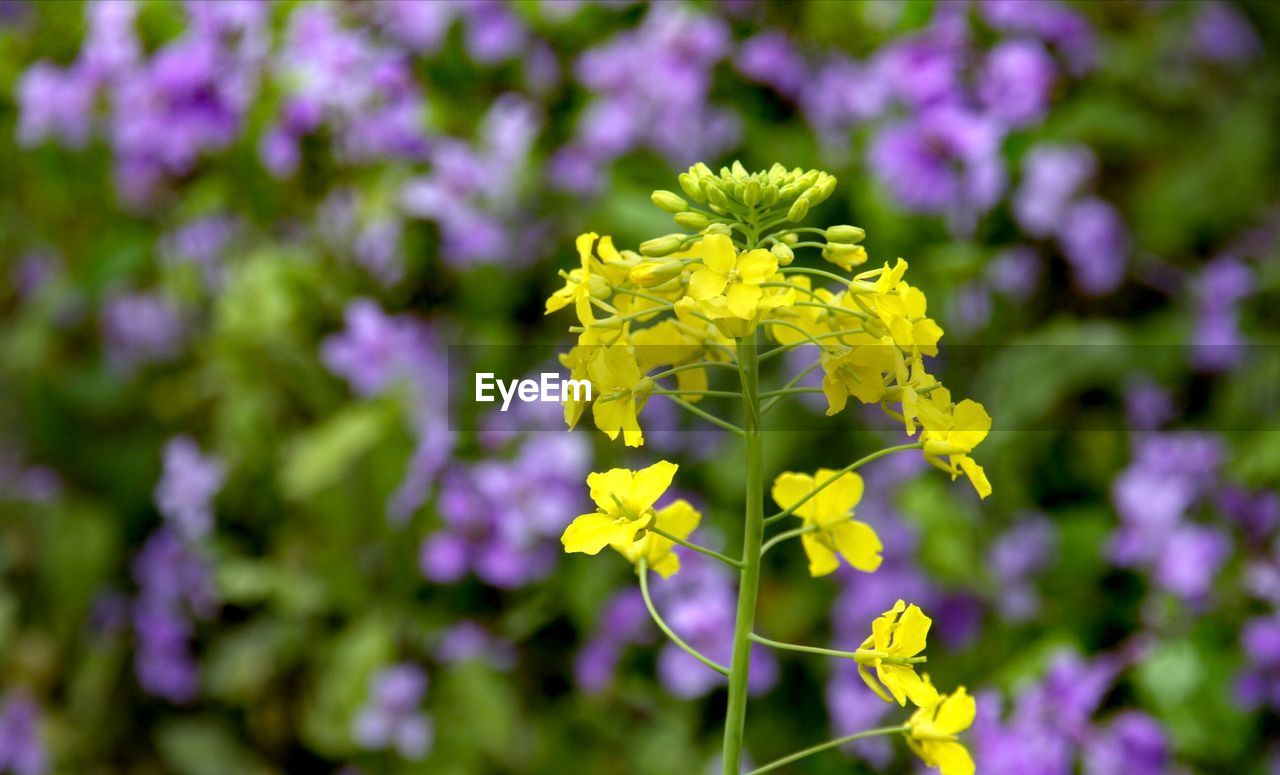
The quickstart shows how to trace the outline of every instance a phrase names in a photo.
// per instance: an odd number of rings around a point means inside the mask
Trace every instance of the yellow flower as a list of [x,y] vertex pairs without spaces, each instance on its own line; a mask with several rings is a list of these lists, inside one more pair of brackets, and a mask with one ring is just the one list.
[[[668,578],[678,572],[680,565],[679,557],[671,551],[675,544],[668,538],[646,530],[636,541],[611,543],[612,547],[636,565],[642,557],[646,560],[649,567],[664,578]],[[651,525],[679,538],[686,539],[698,526],[702,515],[683,498],[655,511]]]
[[678,468],[676,464],[666,461],[661,461],[640,471],[617,468],[601,473],[591,473],[586,481],[597,511],[577,517],[565,530],[561,539],[566,553],[579,552],[594,555],[608,545],[632,545],[638,532],[648,526],[654,515],[653,505],[669,486]]
[[[661,366],[676,366],[704,359],[705,348],[699,331],[677,319],[667,319],[647,328],[636,331],[631,340],[641,369],[646,372]],[[708,378],[704,367],[678,372],[675,376],[680,390],[695,391],[708,389]],[[695,402],[702,398],[698,395],[687,395],[684,400]]]
[[957,735],[971,726],[976,716],[976,705],[974,699],[967,694],[963,686],[951,694],[941,696],[931,706],[918,709],[910,719],[907,741],[912,750],[929,766],[939,768],[942,775],[974,775],[976,766],[966,747],[956,739]]
[[[628,331],[625,325],[619,329],[588,328],[580,334],[577,346],[558,356],[560,363],[570,370],[570,379],[580,381],[590,381],[590,363],[603,354],[606,345],[626,344]],[[585,395],[578,391],[565,391],[563,402],[566,423],[570,429],[574,428],[589,404]],[[599,394],[599,388],[593,385],[593,397]]]
[[[840,564],[836,554],[842,557],[854,568],[867,572],[875,571],[881,563],[882,544],[873,529],[866,523],[852,519],[853,509],[863,496],[863,480],[856,473],[848,472],[841,475],[797,508],[793,513],[814,529],[801,535],[802,544],[809,560],[809,571],[815,577],[826,575],[836,570]],[[787,509],[808,496],[821,484],[831,480],[837,473],[829,469],[819,469],[815,475],[787,472],[777,476],[772,489],[772,497],[781,508]]]
[[[590,325],[594,320],[590,302],[592,298],[603,299],[609,295],[609,284],[592,252],[598,236],[595,232],[580,234],[575,241],[580,260],[580,267],[562,275],[566,282],[565,286],[553,293],[545,302],[545,314],[550,314],[563,308],[572,303],[582,325]],[[610,236],[599,238],[601,254],[616,254]]]
[[[982,404],[968,399],[953,405],[948,389],[936,388],[928,397],[917,401],[918,416],[924,430],[921,435],[924,457],[931,464],[950,474],[953,480],[963,472],[970,481],[981,498],[991,495],[992,489],[982,467],[967,455],[986,438],[993,423]],[[947,457],[946,463],[941,459]]]
[[[929,707],[938,699],[938,693],[929,682],[916,673],[911,659],[916,657],[924,650],[931,621],[915,604],[907,606],[903,600],[898,600],[892,609],[873,621],[872,634],[864,641],[857,653],[858,670],[865,683],[884,700],[891,701],[884,689],[888,690],[899,705],[905,705],[907,698],[920,707]],[[875,669],[876,677],[872,677],[870,667]]]
[[738,318],[753,319],[763,292],[759,286],[778,271],[778,259],[769,251],[760,249],[738,254],[728,236],[721,234],[709,234],[700,241],[700,252],[703,265],[691,275],[688,294],[697,301],[706,302],[722,298],[729,312]]
[[626,446],[637,447],[644,444],[643,434],[638,422],[638,415],[654,388],[654,381],[642,374],[630,347],[623,344],[608,346],[597,356],[591,358],[587,364],[587,370],[594,390],[598,392],[594,395],[593,414],[596,426],[614,440],[622,433]]
[[853,343],[825,349],[821,357],[824,374],[822,388],[829,404],[826,415],[833,415],[842,411],[851,395],[864,403],[873,403],[881,400],[886,394],[884,373],[895,368],[895,349],[891,342],[878,340],[868,334],[856,334],[845,338],[846,342]]

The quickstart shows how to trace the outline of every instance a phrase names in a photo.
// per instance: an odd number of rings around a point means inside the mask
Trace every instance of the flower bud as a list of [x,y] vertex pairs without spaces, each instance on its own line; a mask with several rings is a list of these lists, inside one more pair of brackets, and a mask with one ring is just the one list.
[[782,236],[782,242],[790,246],[795,245],[799,240],[799,236],[793,232],[788,232]]
[[726,236],[731,236],[732,230],[728,224],[720,223],[713,223],[706,227],[703,231],[704,234],[718,234]]
[[706,193],[709,203],[713,206],[728,210],[730,204],[726,194],[717,186],[711,185],[706,187]]
[[705,214],[690,211],[677,213],[674,218],[676,224],[684,228],[696,231],[700,231],[706,229],[711,223]]
[[670,234],[643,242],[639,247],[641,254],[652,257],[661,257],[677,251],[681,248],[686,235],[678,234]]
[[706,198],[699,181],[697,177],[691,173],[686,172],[679,175],[678,180],[683,191],[693,200],[700,203],[705,202]]
[[835,177],[824,173],[819,178],[818,182],[810,189],[812,202],[814,204],[818,204],[826,200],[834,191],[836,185],[836,181]]
[[651,195],[651,201],[659,208],[669,213],[673,214],[688,210],[689,205],[687,201],[672,192],[665,190],[656,190]]
[[745,181],[737,181],[733,187],[733,198],[739,201],[744,201],[747,182]]
[[828,241],[834,243],[848,243],[853,244],[860,243],[865,237],[865,231],[861,228],[850,225],[839,225],[830,227],[825,230],[825,236]]
[[771,183],[764,188],[762,196],[761,203],[766,207],[772,207],[779,201],[779,190],[777,186]]
[[613,290],[609,283],[604,277],[599,274],[592,274],[589,279],[589,292],[592,297],[601,300],[607,300],[612,294]]
[[848,271],[854,266],[863,264],[869,259],[864,247],[847,243],[838,243],[832,242],[823,247],[822,258]]
[[698,162],[691,168],[691,172],[698,178],[715,177],[713,172],[704,162]]
[[790,247],[782,243],[776,243],[771,247],[770,251],[778,260],[780,266],[788,266],[794,261],[794,253]]
[[648,288],[661,284],[679,276],[684,268],[684,263],[677,259],[662,261],[645,261],[632,268],[629,273],[629,278],[639,286]]
[[792,222],[798,222],[803,220],[809,212],[809,203],[808,199],[801,197],[794,202],[787,213],[787,219]]
[[731,171],[733,176],[739,178],[746,178],[749,174],[748,172],[739,160],[735,160],[732,164]]
[[741,200],[747,205],[753,207],[761,201],[762,195],[762,188],[756,180],[749,180],[745,186]]
[[640,379],[633,391],[635,398],[639,401],[643,402],[649,398],[656,386],[655,382],[652,378],[645,376]]

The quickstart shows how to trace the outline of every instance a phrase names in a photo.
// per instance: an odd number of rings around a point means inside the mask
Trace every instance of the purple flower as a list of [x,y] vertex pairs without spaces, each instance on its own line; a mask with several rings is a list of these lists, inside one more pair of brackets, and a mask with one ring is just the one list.
[[1162,587],[1185,600],[1200,601],[1206,597],[1215,578],[1232,551],[1232,545],[1228,536],[1214,528],[1187,524],[1177,529],[1165,541],[1164,550],[1154,569],[1154,578]]
[[744,42],[734,61],[736,68],[747,78],[767,85],[786,97],[795,99],[799,96],[810,76],[807,61],[784,32],[776,31],[766,31],[758,34]]
[[1173,417],[1174,413],[1173,399],[1169,392],[1160,386],[1146,379],[1138,379],[1126,385],[1125,396],[1125,415],[1130,428],[1141,431],[1154,431]]
[[1228,63],[1242,63],[1256,58],[1263,49],[1257,33],[1245,15],[1231,3],[1212,0],[1199,4],[1199,11],[1193,23],[1192,36],[1194,48],[1203,58],[1213,61]]
[[168,299],[155,293],[138,292],[114,295],[105,302],[101,310],[100,326],[109,361],[119,369],[130,370],[147,363],[171,359],[178,354],[184,337],[184,329],[178,310]]
[[1005,173],[999,156],[1000,130],[994,123],[977,114],[958,107],[943,106],[929,110],[917,117],[885,126],[871,144],[868,162],[875,173],[902,206],[917,212],[950,215],[957,230],[966,230],[974,219],[996,203],[1004,189]]
[[1014,196],[1013,211],[1019,223],[1027,234],[1036,237],[1047,237],[1058,231],[1065,217],[1068,206],[1087,181],[1096,173],[1097,161],[1091,150],[1081,145],[1054,145],[1041,143],[1031,148],[1024,157],[1022,163],[1023,179]]
[[195,699],[199,686],[198,666],[190,653],[192,617],[205,618],[211,616],[217,605],[211,570],[203,560],[189,549],[175,533],[165,527],[152,533],[134,560],[132,570],[139,590],[133,606],[132,617],[136,641],[135,670],[140,686],[147,692],[180,705]]
[[1003,250],[993,257],[986,267],[986,281],[997,291],[1016,300],[1025,300],[1033,293],[1039,280],[1041,272],[1041,258],[1034,249],[1026,246],[1017,246]]
[[1040,602],[1033,583],[1035,574],[1048,562],[1056,544],[1057,534],[1053,524],[1044,515],[1029,515],[1019,519],[1017,524],[994,541],[989,550],[988,561],[1000,590],[999,607],[1002,615],[1011,621],[1021,621],[1033,617]]
[[842,135],[856,125],[881,115],[887,108],[892,97],[892,89],[881,62],[860,63],[840,55],[831,55],[817,68],[800,98],[807,119],[814,128],[823,144],[835,150],[848,141]]
[[1245,341],[1239,325],[1237,308],[1240,302],[1253,292],[1254,283],[1253,274],[1247,266],[1230,255],[1213,259],[1204,269],[1194,285],[1197,302],[1197,319],[1193,330],[1192,361],[1198,368],[1208,371],[1225,371],[1238,365],[1243,357]]
[[1169,770],[1169,744],[1167,736],[1159,724],[1147,714],[1137,711],[1126,711],[1113,718],[1086,747],[1084,755],[1084,775],[1162,775]]
[[1221,512],[1242,528],[1249,539],[1260,543],[1272,534],[1280,524],[1280,494],[1270,491],[1250,492],[1240,487],[1228,486],[1221,489],[1217,494],[1216,505]]
[[898,99],[912,108],[925,108],[943,103],[954,104],[959,102],[962,61],[968,44],[967,26],[961,18],[942,14],[932,27],[916,35],[898,40],[877,53],[877,69],[887,79]]
[[358,745],[369,750],[395,749],[404,759],[421,760],[431,748],[434,737],[434,726],[427,715],[419,711],[427,686],[427,674],[413,663],[400,663],[386,668],[375,675],[371,682],[370,697],[357,713],[353,723],[353,735]]
[[214,215],[196,219],[177,228],[161,237],[159,251],[165,263],[172,265],[192,265],[198,269],[207,288],[214,289],[220,286],[223,278],[223,261],[230,244],[238,229],[237,222],[228,216]]
[[466,13],[466,30],[465,41],[468,52],[475,61],[482,63],[494,63],[516,56],[525,47],[527,31],[517,16],[498,0],[473,0],[461,6]]
[[482,660],[498,670],[509,670],[514,666],[516,659],[515,647],[512,643],[495,637],[476,622],[464,621],[450,627],[445,631],[435,652],[439,660],[446,663],[473,660]]
[[[880,726],[892,708],[872,692],[858,675],[855,665],[842,659],[835,666],[825,691],[825,702],[833,730],[836,735],[847,735]],[[885,767],[892,760],[893,752],[892,744],[887,740],[880,738],[870,738],[849,744],[847,749],[878,767]]]
[[1000,43],[989,52],[979,76],[977,91],[979,99],[990,114],[1010,127],[1021,127],[1040,122],[1047,112],[1056,74],[1053,61],[1040,43],[1032,40],[1008,40]]
[[156,506],[180,536],[190,541],[206,536],[212,528],[214,519],[212,501],[223,485],[226,475],[224,465],[215,458],[205,456],[193,440],[185,436],[179,436],[170,440],[165,446],[163,475],[155,489]]
[[0,770],[21,775],[42,775],[48,768],[46,751],[40,736],[40,710],[34,701],[23,690],[14,690],[7,694],[0,709]]
[[91,128],[92,110],[97,86],[76,69],[60,69],[46,62],[37,62],[22,75],[17,86],[20,117],[17,132],[18,143],[27,148],[52,137],[71,148],[82,148],[87,142]]
[[1038,0],[1034,3],[1023,0],[981,0],[979,8],[983,17],[993,28],[1005,31],[1031,34],[1054,46],[1066,59],[1070,70],[1076,77],[1091,69],[1096,59],[1097,35],[1084,17],[1057,0]]
[[1123,280],[1128,260],[1129,239],[1126,227],[1119,213],[1112,205],[1098,198],[1089,198],[1072,205],[1066,212],[1058,234],[1065,257],[1072,268],[1076,284],[1088,295],[1102,295],[1114,291]]

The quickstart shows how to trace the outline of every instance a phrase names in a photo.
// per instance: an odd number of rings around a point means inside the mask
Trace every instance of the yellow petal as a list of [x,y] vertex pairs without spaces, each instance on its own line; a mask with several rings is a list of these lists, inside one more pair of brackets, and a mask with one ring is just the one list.
[[677,464],[664,460],[656,463],[635,473],[629,492],[625,494],[627,504],[638,511],[650,508],[669,486],[678,468]]
[[892,702],[892,699],[872,675],[868,667],[864,665],[859,664],[857,669],[860,676],[866,685],[873,690],[874,693],[886,702]]
[[[791,472],[784,472],[776,478],[771,491],[772,497],[779,507],[785,510],[789,508],[811,492],[814,486],[814,481],[812,477],[806,474]],[[803,505],[795,512],[797,516],[806,517],[811,510],[812,499]]]
[[744,319],[750,319],[755,315],[758,302],[762,295],[762,291],[758,286],[741,283],[736,283],[728,288],[726,295],[726,302],[729,309],[735,316]]
[[941,775],[975,775],[975,763],[964,745],[956,741],[942,740],[932,740],[924,743],[924,747],[934,765],[940,769]]
[[639,523],[620,520],[598,513],[580,515],[567,527],[562,536],[562,543],[566,552],[580,552],[593,555],[612,543],[634,540],[635,535],[640,526]]
[[598,472],[589,474],[586,481],[592,500],[601,511],[608,513],[617,513],[618,509],[613,496],[624,498],[631,488],[633,475],[630,470],[623,468],[614,468],[604,472]]
[[612,440],[616,440],[628,421],[627,416],[631,409],[631,401],[624,399],[617,399],[610,401],[603,401],[597,400],[592,407],[594,421],[598,429],[605,433]]
[[690,503],[683,499],[679,499],[656,512],[655,524],[665,532],[683,539],[687,538],[699,525],[702,516]]
[[976,715],[976,704],[973,697],[968,695],[964,687],[960,687],[953,693],[944,698],[936,711],[935,726],[940,733],[952,735],[957,734],[969,728],[972,724]]
[[598,234],[591,232],[581,234],[576,238],[575,243],[576,249],[579,255],[580,261],[584,269],[589,269],[589,265],[592,253],[592,249],[597,238]]
[[692,273],[689,285],[689,295],[696,300],[705,301],[721,294],[727,284],[727,275],[704,266]]
[[839,562],[835,554],[817,539],[813,533],[801,535],[803,547],[809,560],[809,570],[812,577],[819,577],[827,575],[835,571],[839,566]]
[[978,464],[966,455],[958,458],[958,464],[972,484],[980,497],[984,499],[992,493],[992,488],[982,466]]
[[835,526],[829,530],[837,550],[852,567],[863,572],[874,572],[880,565],[882,561],[881,553],[882,545],[874,530],[867,524],[859,521],[850,521]]
[[722,275],[727,275],[734,268],[736,261],[736,251],[729,236],[720,234],[711,234],[703,238],[700,243],[700,250],[704,265]]
[[864,489],[864,482],[856,472],[846,472],[836,477],[837,472],[830,469],[819,469],[814,477],[816,487],[830,481],[815,498],[817,502],[816,511],[816,518],[821,523],[831,520],[844,518],[861,499]]
[[916,656],[926,648],[927,635],[931,626],[931,620],[916,604],[910,604],[901,616],[894,631],[891,651],[895,656],[910,657]]
[[756,285],[763,282],[777,271],[778,267],[777,258],[770,252],[761,248],[747,252],[738,258],[737,265],[739,275],[743,282]]
[[607,235],[601,237],[596,249],[598,254],[605,263],[617,263],[621,261],[621,257],[614,245],[611,236]]
[[672,553],[668,552],[656,563],[651,562],[649,566],[663,578],[669,578],[680,570],[680,560],[678,556]]

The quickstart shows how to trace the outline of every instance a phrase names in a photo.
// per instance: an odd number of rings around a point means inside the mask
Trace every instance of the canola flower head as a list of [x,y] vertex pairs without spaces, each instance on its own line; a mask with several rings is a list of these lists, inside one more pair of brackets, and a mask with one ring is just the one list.
[[579,552],[593,555],[611,544],[630,544],[634,542],[638,532],[646,528],[655,515],[653,505],[669,487],[678,468],[677,464],[667,461],[659,462],[638,471],[621,468],[590,474],[586,481],[591,498],[597,508],[595,512],[578,516],[565,530],[561,540],[567,553]]
[[865,640],[857,653],[858,671],[865,683],[882,699],[904,705],[908,699],[918,707],[929,707],[937,701],[938,693],[927,679],[916,672],[912,660],[924,651],[932,620],[915,604],[908,605],[900,598],[893,607],[872,622],[872,634]]
[[927,766],[938,768],[942,775],[975,775],[975,764],[967,748],[957,739],[957,735],[971,727],[976,715],[976,704],[974,698],[966,693],[965,687],[960,687],[953,693],[939,696],[936,702],[926,707],[919,708],[911,717],[906,738],[908,744]]
[[851,567],[866,572],[874,572],[881,564],[882,543],[869,524],[853,519],[853,511],[863,495],[864,483],[858,474],[851,472],[841,474],[831,469],[820,469],[813,475],[785,471],[776,478],[771,493],[775,502],[784,509],[795,507],[793,514],[802,520],[810,530],[801,535],[802,545],[808,559],[811,576],[817,577],[830,574],[838,568],[842,557]]

